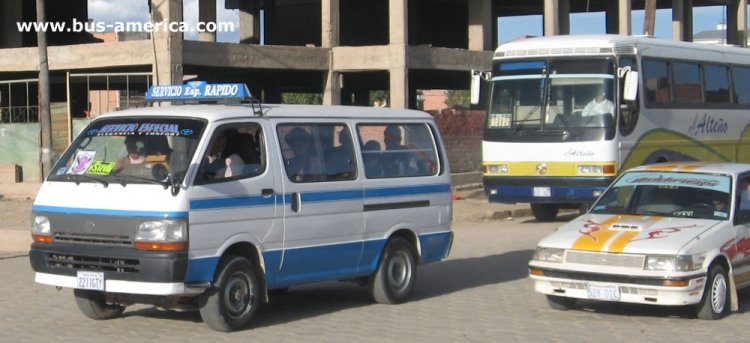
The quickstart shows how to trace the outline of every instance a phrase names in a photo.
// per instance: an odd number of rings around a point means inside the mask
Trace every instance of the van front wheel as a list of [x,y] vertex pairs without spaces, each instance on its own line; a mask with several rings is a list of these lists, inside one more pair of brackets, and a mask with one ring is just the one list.
[[81,312],[88,318],[96,320],[105,320],[120,317],[124,311],[125,306],[107,303],[105,298],[104,293],[98,291],[75,289],[74,294],[76,304]]
[[416,280],[416,259],[413,247],[407,240],[399,237],[395,237],[388,242],[386,246],[378,268],[370,281],[370,287],[374,300],[379,303],[388,304],[394,304],[403,302],[412,290]]
[[201,317],[206,324],[214,330],[227,332],[243,328],[247,326],[260,305],[259,287],[260,283],[257,274],[257,270],[246,257],[233,256],[228,258],[220,264],[214,286],[207,290],[199,299],[199,305]]

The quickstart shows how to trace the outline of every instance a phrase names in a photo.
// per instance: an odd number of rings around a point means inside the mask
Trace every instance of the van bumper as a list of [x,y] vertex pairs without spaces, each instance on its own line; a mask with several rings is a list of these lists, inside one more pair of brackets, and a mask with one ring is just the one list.
[[190,293],[185,284],[188,262],[188,256],[187,251],[170,252],[138,250],[132,247],[97,246],[74,244],[49,244],[33,243],[30,250],[29,255],[31,266],[36,273],[35,280],[39,283],[63,287],[76,288],[77,271],[103,272],[106,292],[116,292],[140,294],[173,294]]

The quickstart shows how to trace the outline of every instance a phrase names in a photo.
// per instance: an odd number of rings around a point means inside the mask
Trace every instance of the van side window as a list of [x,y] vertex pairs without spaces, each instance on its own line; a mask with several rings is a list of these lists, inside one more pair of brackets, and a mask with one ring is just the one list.
[[292,182],[313,182],[354,180],[357,176],[356,162],[350,130],[346,125],[340,124],[284,124],[277,127],[278,136],[287,176]]
[[384,178],[430,176],[439,174],[439,167],[435,141],[431,129],[425,124],[361,124],[357,128],[362,148],[362,156],[365,166],[365,174],[367,178]]
[[223,125],[215,130],[210,140],[209,145],[201,161],[195,184],[201,184],[219,182],[256,176],[264,172],[266,167],[261,127],[255,123],[239,123]]

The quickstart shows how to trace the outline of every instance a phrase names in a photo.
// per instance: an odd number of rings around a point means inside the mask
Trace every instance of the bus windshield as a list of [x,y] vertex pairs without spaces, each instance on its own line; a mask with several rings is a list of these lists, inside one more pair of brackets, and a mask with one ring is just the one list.
[[491,102],[485,130],[485,140],[514,142],[533,141],[558,142],[593,141],[613,138],[616,112],[614,62],[607,58],[592,59],[537,60],[496,62],[493,69]]

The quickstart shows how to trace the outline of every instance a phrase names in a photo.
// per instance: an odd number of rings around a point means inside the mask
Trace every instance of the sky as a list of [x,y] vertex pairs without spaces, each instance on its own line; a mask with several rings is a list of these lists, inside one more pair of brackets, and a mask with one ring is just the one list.
[[[149,18],[147,1],[97,0],[88,0],[90,19],[111,24],[118,22],[147,22]],[[509,17],[501,17],[498,21],[498,43],[502,43],[524,35],[542,36],[543,32],[542,15]],[[605,20],[603,11],[596,13],[584,13],[572,14],[570,20],[570,34],[605,33]],[[706,30],[712,30],[724,20],[724,6],[712,6],[710,7],[698,7],[694,9],[694,34]],[[239,42],[239,31],[238,11],[224,9],[224,0],[217,0],[217,21],[234,23],[236,32],[217,33],[217,40],[221,42]],[[657,10],[656,19],[655,35],[660,38],[671,39],[672,35],[671,18],[671,13],[669,9]],[[198,13],[198,0],[184,0],[183,11],[185,21],[189,23],[197,23]],[[633,34],[641,34],[643,26],[643,10],[637,10],[632,12],[632,21],[631,25]],[[186,39],[197,39],[197,33],[186,33]]]

